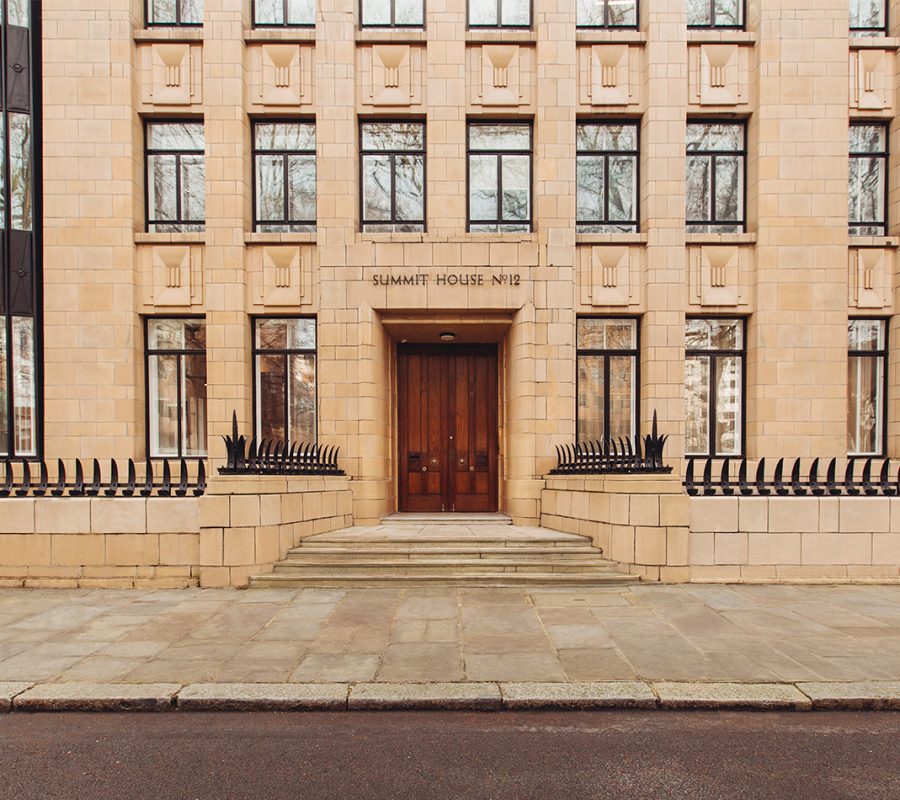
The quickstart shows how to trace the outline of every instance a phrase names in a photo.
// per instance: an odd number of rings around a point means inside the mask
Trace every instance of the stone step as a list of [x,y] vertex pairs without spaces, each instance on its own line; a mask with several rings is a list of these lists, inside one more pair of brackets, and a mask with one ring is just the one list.
[[404,559],[388,561],[373,561],[363,558],[346,560],[331,563],[299,558],[292,558],[274,564],[275,574],[293,574],[302,576],[309,572],[352,574],[362,573],[403,575],[413,578],[420,573],[473,574],[509,572],[524,573],[604,573],[615,572],[615,565],[601,558],[572,561],[548,561],[532,562],[516,560],[449,559],[412,561]]
[[621,573],[498,572],[478,573],[418,573],[414,576],[371,573],[318,573],[309,571],[301,575],[273,573],[251,577],[250,588],[272,588],[277,587],[294,588],[329,587],[354,588],[377,587],[405,588],[426,586],[483,587],[498,587],[514,588],[548,586],[593,586],[597,587],[626,584],[638,581],[638,577]]
[[401,559],[412,561],[420,561],[426,559],[448,559],[469,558],[487,560],[515,558],[522,561],[573,560],[587,558],[602,557],[598,550],[587,546],[557,547],[441,547],[411,548],[354,546],[345,548],[332,548],[312,546],[302,546],[288,550],[288,559],[300,558],[332,563],[340,563],[346,559],[386,560]]
[[380,524],[387,525],[472,525],[476,526],[491,525],[512,525],[512,519],[507,515],[499,512],[493,513],[469,513],[447,512],[425,513],[396,512],[383,518]]
[[569,549],[590,547],[590,540],[586,537],[577,537],[565,534],[509,539],[493,536],[473,536],[469,537],[457,536],[452,537],[429,534],[404,536],[396,535],[379,538],[374,534],[364,535],[343,534],[339,535],[321,534],[304,540],[298,548],[315,547],[334,549],[353,549],[360,548],[389,549],[394,548],[425,549],[449,547],[480,548],[526,549],[534,547],[550,547],[554,549]]

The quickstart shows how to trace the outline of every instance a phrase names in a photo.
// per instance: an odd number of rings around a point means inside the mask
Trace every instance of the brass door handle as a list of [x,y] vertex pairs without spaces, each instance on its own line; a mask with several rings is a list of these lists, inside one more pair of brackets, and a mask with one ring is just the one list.
[[421,469],[422,472],[427,472],[427,466],[423,466]]
[[470,466],[469,469],[470,472],[474,472],[475,471],[475,467],[474,466]]

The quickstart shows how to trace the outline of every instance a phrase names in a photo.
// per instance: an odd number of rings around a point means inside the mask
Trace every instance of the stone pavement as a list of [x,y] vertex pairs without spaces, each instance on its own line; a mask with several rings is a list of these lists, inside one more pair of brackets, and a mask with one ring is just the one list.
[[310,683],[607,682],[611,681],[776,683],[900,681],[900,586],[631,585],[592,589],[284,589],[262,590],[0,590],[0,683],[86,682],[95,684]]

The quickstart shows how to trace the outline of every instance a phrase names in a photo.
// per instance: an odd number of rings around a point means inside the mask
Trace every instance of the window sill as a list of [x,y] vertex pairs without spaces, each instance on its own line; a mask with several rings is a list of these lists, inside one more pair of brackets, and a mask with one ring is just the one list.
[[510,29],[467,29],[464,40],[468,43],[533,43],[537,42],[537,32],[532,30],[508,28]]
[[135,244],[153,244],[157,245],[180,244],[206,244],[206,236],[205,232],[189,232],[167,233],[145,232],[136,232],[134,238]]
[[427,233],[423,232],[417,233],[359,232],[359,242],[388,243],[418,243],[425,242],[427,238]]
[[419,28],[364,28],[356,30],[355,41],[362,43],[396,43],[400,44],[407,43],[411,44],[427,42],[427,32]]
[[135,30],[133,38],[136,43],[147,42],[202,42],[204,37],[203,27],[152,27],[143,29]]
[[687,33],[687,42],[690,44],[716,43],[721,44],[743,44],[748,45],[755,44],[757,40],[757,34],[753,31],[731,30],[707,30],[689,29]]
[[756,233],[748,233],[688,233],[685,238],[687,245],[749,245],[756,244],[757,238]]
[[576,235],[576,245],[611,244],[634,245],[646,245],[648,241],[648,237],[646,233],[580,233]]
[[263,42],[312,43],[316,42],[316,28],[295,28],[259,28],[245,29],[243,37],[246,44]]
[[644,32],[632,29],[582,29],[576,31],[576,44],[646,44],[648,36]]
[[849,238],[849,246],[852,248],[896,248],[900,247],[900,237],[894,236],[851,236]]
[[260,244],[316,244],[318,235],[314,232],[247,232],[245,235],[245,244],[251,245]]
[[896,37],[879,36],[867,37],[855,37],[851,36],[849,43],[849,50],[871,49],[890,50],[896,50],[900,49],[900,38]]

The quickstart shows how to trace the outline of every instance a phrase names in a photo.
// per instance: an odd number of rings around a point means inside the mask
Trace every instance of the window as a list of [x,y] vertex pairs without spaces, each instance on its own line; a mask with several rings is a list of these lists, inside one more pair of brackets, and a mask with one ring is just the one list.
[[693,456],[741,456],[743,447],[743,392],[745,355],[743,319],[688,319],[686,325],[686,454]]
[[851,36],[887,35],[887,9],[885,0],[849,0],[849,24]]
[[425,209],[425,125],[420,122],[367,122],[361,124],[361,147],[362,227],[365,232],[411,232],[424,231]]
[[474,232],[527,232],[531,230],[531,125],[527,123],[473,123],[468,125],[468,177],[469,191],[468,228]]
[[255,27],[298,27],[315,25],[316,5],[316,0],[253,0],[253,23]]
[[577,125],[577,230],[585,233],[638,232],[638,127],[636,123],[586,123]]
[[254,230],[270,232],[314,231],[316,226],[316,146],[315,125],[310,122],[286,122],[255,122],[254,127]]
[[527,28],[531,26],[531,0],[468,0],[468,15],[469,27],[512,27]]
[[884,436],[886,385],[887,330],[886,320],[870,319],[849,320],[848,333],[848,454],[853,455],[866,455],[879,456],[884,454]]
[[687,0],[687,20],[688,27],[705,28],[724,28],[739,29],[744,27],[744,0]]
[[148,452],[151,457],[178,457],[205,456],[207,451],[207,421],[206,416],[207,388],[205,324],[203,320],[192,318],[148,318],[146,322],[146,370],[148,430]]
[[424,0],[361,0],[361,26],[366,27],[424,27]]
[[743,123],[707,122],[689,122],[687,127],[686,190],[686,217],[689,232],[706,233],[731,233],[745,231],[745,127]]
[[261,438],[295,442],[312,443],[316,441],[316,321],[311,318],[269,318],[254,320],[254,399],[256,435]]
[[146,156],[147,230],[151,232],[180,232],[203,231],[205,226],[205,144],[203,122],[147,122],[146,127]]
[[203,0],[146,0],[146,18],[148,26],[198,26],[203,24]]
[[633,438],[637,433],[638,375],[638,323],[636,319],[614,318],[579,318],[577,324],[577,442],[597,441],[607,438]]
[[886,207],[887,193],[887,166],[888,162],[887,141],[888,129],[885,123],[855,123],[850,126],[849,145],[849,215],[851,235],[872,236],[885,236],[887,231]]
[[577,27],[602,28],[624,27],[638,27],[638,0],[577,0],[576,13],[576,23]]
[[13,316],[5,319],[0,329],[0,456],[37,456],[37,412],[35,323],[33,317]]

